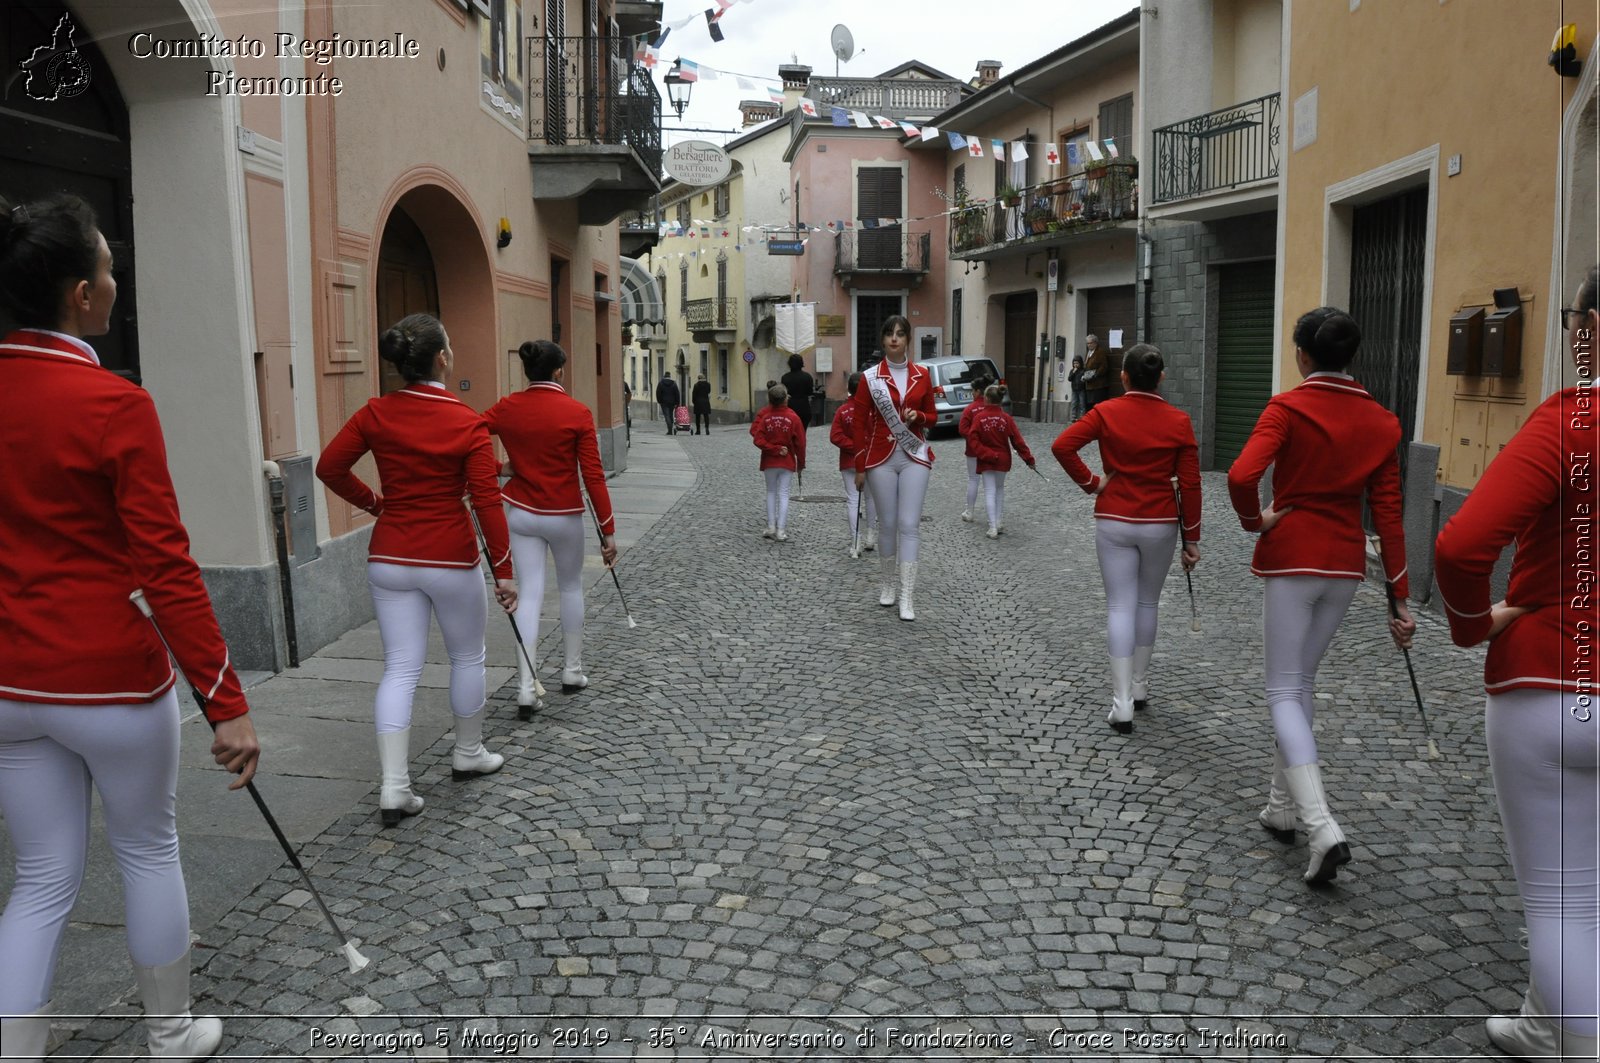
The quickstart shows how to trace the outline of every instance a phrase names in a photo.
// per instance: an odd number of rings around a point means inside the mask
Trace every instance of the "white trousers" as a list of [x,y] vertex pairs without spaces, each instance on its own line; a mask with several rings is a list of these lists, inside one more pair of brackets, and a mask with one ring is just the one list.
[[988,520],[991,527],[996,527],[1003,523],[1004,515],[1004,499],[1006,471],[987,471],[982,474]]
[[974,455],[967,455],[966,462],[968,479],[967,484],[966,504],[965,509],[971,510],[975,507],[978,494],[981,484],[981,477],[977,469],[978,458]]
[[422,567],[369,562],[368,573],[384,654],[384,672],[376,693],[375,718],[377,733],[390,733],[410,727],[414,695],[425,662],[431,616],[437,615],[451,667],[449,691],[452,715],[471,716],[484,706],[486,697],[485,650],[487,595],[483,574],[479,568]]
[[893,455],[883,463],[868,470],[867,485],[877,509],[880,531],[879,551],[882,558],[897,558],[902,562],[917,563],[920,540],[920,523],[924,499],[931,475],[931,468],[914,461],[897,445]]
[[1265,688],[1277,741],[1286,768],[1315,763],[1319,757],[1313,733],[1315,677],[1322,658],[1360,585],[1358,580],[1304,576],[1285,576],[1265,578],[1264,603]]
[[16,879],[0,921],[0,1014],[35,1013],[48,1001],[64,932],[84,877],[90,828],[91,786],[99,792],[108,839],[122,876],[129,953],[135,965],[155,968],[173,962],[189,949],[189,914],[175,822],[180,715],[175,690],[150,703],[92,706],[34,704],[0,698],[0,807],[16,856]]
[[763,471],[766,487],[767,524],[781,530],[786,529],[789,500],[789,485],[794,471],[780,468],[768,468]]
[[1108,608],[1107,637],[1108,655],[1115,659],[1132,657],[1135,648],[1153,646],[1156,638],[1160,594],[1172,562],[1178,536],[1177,523],[1136,523],[1107,519],[1096,519],[1096,546]]
[[576,667],[580,661],[584,618],[582,571],[584,556],[585,524],[583,514],[541,515],[511,506],[508,512],[513,560],[518,586],[517,626],[530,660],[537,661],[541,606],[546,585],[546,551],[554,558],[559,597],[559,614],[565,645],[566,665]]
[[[855,473],[853,467],[840,470],[845,496],[847,523],[849,527],[852,539],[856,537],[860,506],[860,494],[855,485]],[[876,506],[869,490],[866,502],[866,519],[869,526],[876,522]]]
[[1585,708],[1576,693],[1535,689],[1515,689],[1486,698],[1486,738],[1504,832],[1525,913],[1531,982],[1545,1008],[1568,1017],[1562,1024],[1571,1033],[1594,1037],[1600,1002],[1596,968],[1600,968],[1600,854],[1597,850],[1597,804],[1600,800],[1600,708],[1591,694]]

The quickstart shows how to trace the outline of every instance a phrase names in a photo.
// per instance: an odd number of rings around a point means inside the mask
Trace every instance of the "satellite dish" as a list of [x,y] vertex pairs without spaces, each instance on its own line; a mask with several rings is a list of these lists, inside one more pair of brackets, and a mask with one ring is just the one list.
[[832,30],[830,36],[830,46],[836,58],[836,76],[838,72],[837,66],[839,62],[848,62],[854,54],[855,46],[852,34],[845,24],[837,24]]

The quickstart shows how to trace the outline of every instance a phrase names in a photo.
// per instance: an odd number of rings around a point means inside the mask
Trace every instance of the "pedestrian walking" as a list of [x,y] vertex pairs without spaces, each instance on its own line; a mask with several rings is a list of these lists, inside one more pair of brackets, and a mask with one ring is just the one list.
[[175,819],[180,734],[177,680],[157,630],[128,599],[140,587],[187,681],[209,693],[204,712],[215,730],[210,750],[216,762],[238,776],[229,789],[245,787],[256,771],[259,749],[246,702],[181,523],[155,404],[143,388],[103,368],[87,337],[106,334],[117,293],[112,257],[91,208],[78,197],[62,196],[14,207],[0,203],[0,309],[20,327],[0,341],[0,363],[9,396],[0,425],[0,452],[9,457],[0,486],[0,807],[15,856],[15,876],[0,925],[0,1042],[9,1056],[36,1060],[44,1055],[50,1027],[48,1005],[65,929],[85,875],[93,790],[99,792],[107,837],[122,876],[128,950],[134,966],[152,1055],[191,1060],[209,1058],[222,1042],[219,1019],[191,1017],[189,912]]
[[626,436],[627,443],[631,446],[631,429],[632,419],[631,414],[632,388],[625,378],[622,382],[623,392],[623,408],[625,416]]
[[792,474],[805,468],[806,434],[798,416],[787,404],[788,393],[781,383],[768,389],[769,404],[759,412],[750,430],[753,442],[761,452],[760,466],[766,482],[767,526],[762,536],[781,542],[789,540],[786,531],[789,502],[789,485]]
[[700,435],[703,422],[705,434],[709,435],[710,425],[711,401],[710,402],[711,386],[704,374],[700,374],[692,390],[692,403],[695,435]]
[[1083,357],[1074,355],[1068,377],[1070,388],[1071,401],[1069,409],[1069,418],[1074,421],[1081,417],[1086,411],[1086,391],[1083,381],[1083,376],[1085,367]]
[[[369,548],[368,578],[384,652],[384,670],[375,696],[375,723],[381,772],[380,813],[385,827],[422,811],[424,801],[410,786],[409,737],[415,691],[425,663],[430,618],[436,616],[450,661],[450,705],[456,731],[451,767],[457,779],[499,771],[504,758],[486,750],[482,740],[486,708],[485,635],[487,615],[475,530],[461,500],[465,491],[482,527],[493,562],[496,601],[509,613],[516,607],[517,595],[494,453],[484,419],[447,390],[455,358],[441,322],[420,312],[403,318],[379,338],[379,355],[394,365],[407,384],[401,389],[369,401],[333,437],[317,463],[316,476],[342,499],[377,517]],[[371,451],[384,494],[378,494],[351,471],[355,462]]]
[[655,394],[656,400],[662,410],[667,429],[667,434],[672,435],[676,433],[676,411],[681,402],[680,388],[667,371],[663,370],[661,379],[657,386]]
[[[1186,572],[1198,562],[1201,527],[1201,491],[1196,440],[1189,415],[1168,404],[1158,391],[1164,376],[1164,357],[1155,345],[1137,344],[1125,352],[1120,376],[1126,394],[1097,405],[1059,435],[1051,450],[1072,480],[1095,498],[1096,546],[1107,602],[1107,645],[1112,681],[1112,704],[1107,723],[1120,734],[1132,733],[1134,712],[1148,703],[1148,673],[1157,635],[1159,598],[1181,533],[1183,544],[1181,562]],[[1103,475],[1093,475],[1076,453],[1091,441],[1098,441]],[[1176,476],[1181,488],[1181,513],[1171,485]]]
[[[1346,370],[1358,351],[1361,335],[1356,322],[1341,310],[1324,306],[1300,316],[1293,331],[1296,363],[1305,382],[1270,399],[1245,446],[1228,472],[1229,497],[1245,531],[1259,534],[1250,570],[1264,579],[1265,689],[1277,742],[1269,801],[1258,819],[1276,837],[1292,840],[1296,813],[1308,836],[1309,862],[1303,879],[1312,884],[1329,881],[1352,856],[1345,836],[1329,808],[1313,731],[1315,678],[1319,665],[1365,573],[1366,551],[1360,510],[1365,496],[1381,542],[1382,563],[1398,604],[1388,628],[1397,646],[1409,647],[1415,627],[1406,602],[1408,588],[1397,453],[1400,425]],[[1272,465],[1274,500],[1263,509],[1259,503],[1259,483]]]
[[914,598],[920,543],[920,519],[935,456],[923,437],[937,419],[929,370],[910,361],[910,324],[906,317],[893,314],[880,329],[880,358],[864,375],[864,384],[850,401],[856,406],[856,487],[870,486],[880,522],[880,605],[896,605],[896,575],[899,583],[899,615],[903,621],[914,621]]
[[[859,525],[861,518],[861,491],[856,487],[855,468],[855,422],[860,413],[852,401],[846,401],[837,409],[830,431],[830,442],[839,449],[839,467],[845,495],[846,515],[851,537],[850,557],[859,558],[861,550],[872,551],[877,544],[876,507],[870,492],[866,493],[866,526],[863,530]],[[853,399],[862,381],[862,373],[854,372],[847,378],[847,395]]]
[[504,489],[512,555],[517,579],[516,625],[526,652],[516,654],[519,678],[518,705],[532,707],[535,696],[535,677],[528,662],[537,658],[541,607],[546,587],[546,554],[554,559],[564,651],[561,680],[563,693],[573,693],[589,685],[582,663],[584,609],[582,570],[586,537],[584,487],[593,503],[602,538],[602,559],[609,568],[615,561],[614,520],[592,412],[564,390],[567,353],[552,341],[524,342],[517,351],[530,385],[500,400],[484,414],[489,432],[501,438],[513,473]]
[[1108,354],[1100,345],[1097,335],[1089,333],[1085,338],[1086,355],[1080,380],[1085,388],[1085,410],[1092,409],[1094,405],[1109,399],[1112,379],[1112,367]]
[[1004,530],[1004,500],[1005,478],[1011,468],[1013,449],[1030,469],[1036,468],[1035,460],[1012,417],[1002,406],[1003,393],[1000,384],[990,384],[984,392],[985,403],[972,420],[969,433],[969,442],[977,445],[977,469],[983,481],[988,521],[987,538],[997,539]]
[[[1580,385],[1550,395],[1499,453],[1436,541],[1436,572],[1453,640],[1464,647],[1489,642],[1484,668],[1486,739],[1501,818],[1526,922],[1529,981],[1520,1015],[1487,1019],[1488,1036],[1503,1052],[1521,1059],[1595,1060],[1597,1051],[1596,1013],[1600,1011],[1600,887],[1596,794],[1600,791],[1600,757],[1594,717],[1591,650],[1596,619],[1591,536],[1598,502],[1591,458],[1597,445],[1593,389],[1600,266],[1590,270],[1563,318]],[[1504,601],[1491,603],[1491,572],[1505,547],[1514,541],[1516,548]]]
[[780,383],[787,389],[789,396],[788,405],[799,417],[803,430],[808,429],[810,424],[814,390],[814,381],[811,375],[805,371],[803,356],[795,353],[788,358],[789,371],[782,376]]
[[958,433],[964,438],[967,475],[966,503],[960,517],[965,523],[973,520],[978,493],[982,488],[982,478],[978,470],[978,454],[975,443],[970,434],[970,429],[973,419],[985,406],[985,393],[992,382],[987,375],[976,377],[972,384],[973,390],[972,398],[958,422]]

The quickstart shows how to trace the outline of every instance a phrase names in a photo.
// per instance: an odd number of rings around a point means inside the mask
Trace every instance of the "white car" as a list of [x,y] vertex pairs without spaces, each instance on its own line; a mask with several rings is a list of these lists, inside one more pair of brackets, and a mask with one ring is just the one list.
[[[965,409],[974,400],[973,383],[978,377],[987,377],[1004,386],[1004,380],[994,363],[988,358],[940,357],[918,363],[929,369],[937,413],[935,428],[955,430]],[[1008,394],[1001,405],[1010,413],[1011,402]]]

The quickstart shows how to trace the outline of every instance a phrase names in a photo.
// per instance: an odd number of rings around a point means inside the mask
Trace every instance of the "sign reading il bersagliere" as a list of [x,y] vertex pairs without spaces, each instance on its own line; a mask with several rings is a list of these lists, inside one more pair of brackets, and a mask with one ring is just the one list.
[[728,178],[732,171],[732,161],[724,149],[713,143],[701,140],[689,140],[676,143],[666,148],[663,157],[663,167],[668,176],[686,185],[697,187],[715,185]]

